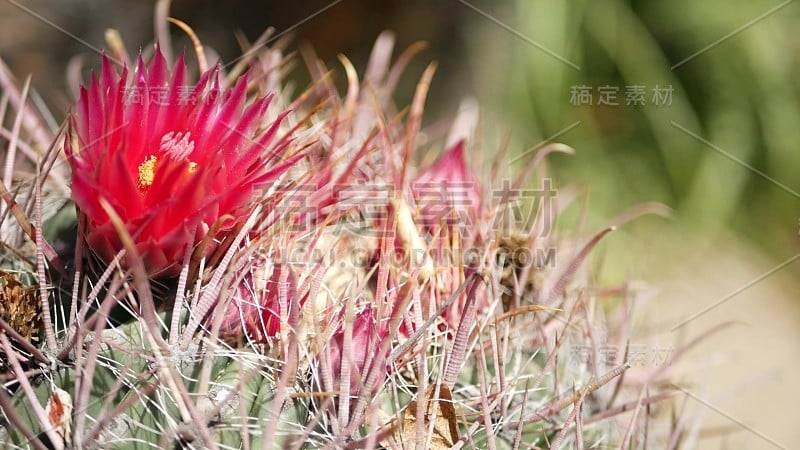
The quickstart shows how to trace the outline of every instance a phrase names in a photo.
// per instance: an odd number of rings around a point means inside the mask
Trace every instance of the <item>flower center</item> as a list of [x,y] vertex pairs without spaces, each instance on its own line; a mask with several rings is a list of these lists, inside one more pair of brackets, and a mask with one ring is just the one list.
[[[194,143],[191,139],[191,132],[181,133],[169,132],[163,136],[160,145],[158,155],[165,155],[172,161],[187,164],[187,173],[192,174],[196,172],[198,168],[198,164],[188,158],[194,149]],[[154,183],[156,170],[160,163],[158,157],[151,154],[145,158],[143,162],[138,166],[138,188],[143,194]]]

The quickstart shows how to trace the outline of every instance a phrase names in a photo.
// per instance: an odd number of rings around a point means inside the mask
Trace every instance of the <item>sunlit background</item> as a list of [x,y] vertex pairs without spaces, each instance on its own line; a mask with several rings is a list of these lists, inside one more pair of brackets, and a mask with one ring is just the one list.
[[[606,283],[634,282],[638,290],[633,303],[642,342],[656,349],[682,345],[718,324],[732,320],[738,322],[693,349],[685,363],[676,369],[676,380],[687,389],[685,417],[704,426],[700,448],[776,448],[793,446],[800,438],[795,400],[800,399],[800,386],[795,382],[800,366],[799,230],[800,208],[800,79],[800,6],[790,1],[636,1],[630,0],[392,1],[201,2],[174,0],[171,14],[191,25],[205,43],[229,61],[239,53],[236,32],[253,41],[268,25],[292,35],[296,43],[308,44],[335,69],[341,52],[363,70],[371,44],[382,29],[395,30],[400,50],[418,40],[428,41],[428,48],[410,69],[398,96],[406,103],[425,64],[439,61],[426,118],[428,124],[453,116],[462,97],[474,97],[481,106],[480,152],[473,153],[473,166],[481,168],[509,134],[509,160],[547,142],[562,142],[577,150],[575,155],[555,154],[549,158],[549,169],[558,186],[579,186],[582,194],[566,214],[566,229],[587,236],[624,210],[643,202],[658,201],[674,209],[672,220],[646,216],[615,233],[604,244],[595,264],[598,279]],[[80,54],[88,68],[98,62],[92,48],[103,49],[106,28],[119,29],[131,51],[153,42],[153,2],[21,1],[0,1],[0,55],[20,80],[30,74],[32,84],[61,121],[72,101],[66,81],[67,66]],[[173,28],[175,43],[191,48],[182,32]],[[298,70],[297,86],[305,86],[306,76]],[[514,169],[521,170],[529,159],[521,158]]]

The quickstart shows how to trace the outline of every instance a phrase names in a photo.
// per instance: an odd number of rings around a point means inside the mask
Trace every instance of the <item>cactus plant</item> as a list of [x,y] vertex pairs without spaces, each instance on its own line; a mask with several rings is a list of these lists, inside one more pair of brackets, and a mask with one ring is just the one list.
[[[341,60],[348,87],[340,95],[322,62],[307,54],[313,86],[294,98],[284,87],[285,41],[267,48],[264,37],[253,44],[237,65],[208,69],[200,52],[198,103],[183,107],[172,104],[189,75],[182,56],[172,70],[157,46],[142,53],[130,80],[112,67],[111,56],[103,58],[99,79],[92,79],[72,112],[67,131],[45,127],[40,112],[25,103],[26,96],[5,75],[2,85],[25,124],[10,140],[30,150],[15,163],[40,167],[31,187],[18,179],[4,191],[4,231],[14,255],[4,255],[2,265],[27,275],[28,285],[6,277],[0,349],[4,359],[0,440],[6,448],[335,448],[553,447],[571,443],[584,448],[669,438],[665,430],[637,431],[671,392],[658,386],[667,373],[660,368],[623,383],[629,361],[601,359],[597,340],[604,335],[624,354],[627,326],[604,311],[603,298],[634,296],[628,286],[598,290],[583,262],[612,226],[588,237],[553,227],[559,212],[577,197],[575,189],[562,189],[557,202],[541,168],[547,154],[567,148],[553,144],[539,150],[523,175],[504,183],[500,171],[480,171],[475,108],[462,108],[447,137],[422,133],[422,115],[434,65],[423,72],[411,106],[398,109],[392,102],[393,89],[417,47],[410,48],[392,63],[393,38],[385,33],[378,38],[363,81],[346,58]],[[72,168],[72,197],[78,208],[73,264],[66,266],[44,234],[43,207],[62,187],[64,163]],[[35,328],[6,315],[21,303],[43,319]],[[126,106],[122,93],[134,86],[147,87],[143,102]],[[109,54],[131,67],[119,42],[112,39]],[[443,148],[437,163],[420,163],[425,150]],[[629,218],[660,209],[646,206],[620,216],[618,226]],[[166,105],[156,104],[151,93],[166,91]],[[209,82],[220,93],[207,100]],[[575,358],[575,349],[586,349],[585,358]]]

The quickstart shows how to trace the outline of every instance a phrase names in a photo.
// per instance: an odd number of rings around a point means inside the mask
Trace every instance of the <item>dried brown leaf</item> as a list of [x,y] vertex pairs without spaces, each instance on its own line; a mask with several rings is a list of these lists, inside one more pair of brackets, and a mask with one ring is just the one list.
[[[421,416],[417,413],[419,405],[417,399],[411,401],[408,405],[400,418],[396,418],[391,426],[394,430],[391,438],[392,443],[385,446],[407,449],[417,449],[417,439],[418,417],[423,417],[424,439],[422,443],[425,448],[434,450],[449,449],[459,440],[458,423],[450,389],[445,385],[431,385],[423,398],[425,409]],[[429,436],[427,431],[432,431]]]

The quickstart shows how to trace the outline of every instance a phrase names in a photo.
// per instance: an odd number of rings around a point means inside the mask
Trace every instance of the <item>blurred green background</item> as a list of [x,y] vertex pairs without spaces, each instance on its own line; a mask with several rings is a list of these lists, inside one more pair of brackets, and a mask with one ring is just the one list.
[[559,183],[578,182],[592,187],[591,212],[606,217],[634,203],[657,200],[676,209],[679,225],[687,227],[686,232],[732,228],[738,236],[755,242],[779,259],[797,251],[800,202],[800,80],[797,76],[800,58],[800,8],[788,1],[625,1],[621,0],[559,1],[520,0],[515,2],[473,2],[486,16],[472,8],[467,35],[472,65],[477,80],[474,84],[483,99],[489,99],[497,114],[514,129],[514,149],[519,150],[552,137],[577,149],[578,156],[552,158]]

